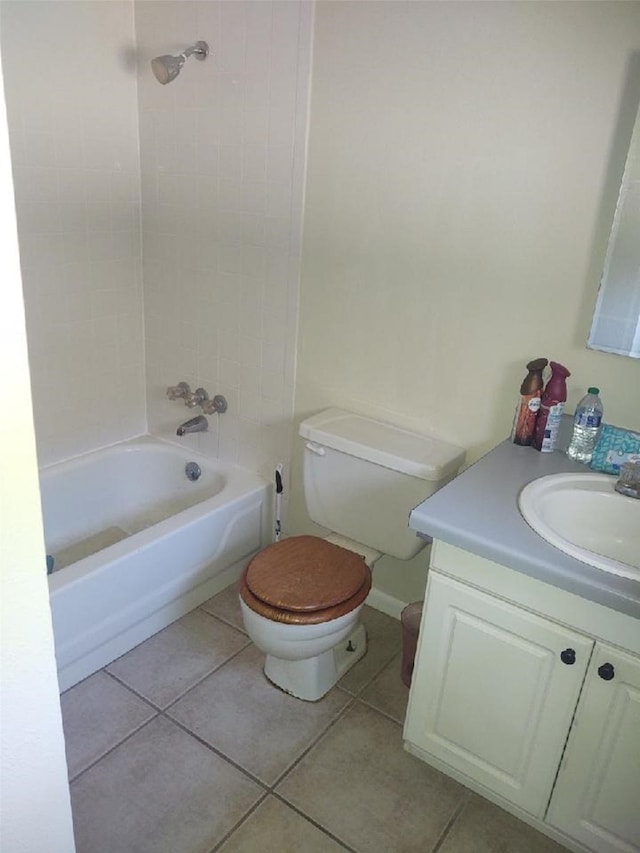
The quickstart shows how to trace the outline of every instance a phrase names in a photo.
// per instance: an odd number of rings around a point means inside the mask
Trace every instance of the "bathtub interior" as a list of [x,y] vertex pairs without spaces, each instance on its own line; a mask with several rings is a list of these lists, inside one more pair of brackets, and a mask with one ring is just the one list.
[[186,475],[184,466],[195,458],[185,450],[142,439],[46,469],[41,474],[41,496],[46,548],[54,573],[179,513],[223,491],[227,482],[227,475],[222,471],[215,470],[207,459],[197,458],[202,472],[198,480],[192,481]]
[[47,544],[47,556],[50,573],[57,572],[107,548],[131,536],[131,531],[124,530],[121,526],[113,525],[75,540],[65,546],[59,546],[53,547]]

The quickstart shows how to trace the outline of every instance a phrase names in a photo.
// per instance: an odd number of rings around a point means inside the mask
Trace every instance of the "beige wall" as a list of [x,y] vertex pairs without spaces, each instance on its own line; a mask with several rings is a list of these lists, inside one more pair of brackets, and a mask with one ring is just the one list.
[[4,400],[10,401],[11,417],[6,407],[0,423],[0,669],[2,676],[0,691],[0,849],[9,853],[39,853],[44,850],[72,853],[74,846],[71,813],[45,564],[24,316],[3,87],[0,72],[0,221],[2,225],[2,250],[0,254],[0,278],[2,282],[2,310],[0,314],[0,371]]
[[300,415],[329,403],[349,406],[436,433],[468,448],[471,460],[507,434],[526,361],[536,356],[555,358],[570,367],[569,409],[592,383],[600,386],[609,420],[640,428],[640,409],[637,404],[638,362],[584,349],[606,244],[600,211],[605,196],[612,214],[616,196],[606,184],[613,171],[619,180],[623,163],[609,163],[632,53],[640,51],[640,3],[542,3],[320,2],[316,18],[296,409]]
[[145,431],[144,361],[142,311],[139,165],[136,68],[132,3],[126,0],[63,2],[4,2],[0,4],[4,72],[19,231],[33,397],[40,464],[56,461]]
[[[621,129],[629,133],[640,93],[640,80],[626,77],[640,50],[640,3],[323,2],[316,9],[313,76],[296,396],[297,419],[328,404],[341,406],[437,435],[468,448],[468,460],[476,458],[508,434],[526,361],[543,355],[566,364],[570,370],[568,411],[592,384],[600,386],[608,420],[639,429],[639,361],[585,349],[622,165]],[[298,473],[293,528],[305,528]],[[635,105],[631,96],[621,105],[627,84],[636,82]]]

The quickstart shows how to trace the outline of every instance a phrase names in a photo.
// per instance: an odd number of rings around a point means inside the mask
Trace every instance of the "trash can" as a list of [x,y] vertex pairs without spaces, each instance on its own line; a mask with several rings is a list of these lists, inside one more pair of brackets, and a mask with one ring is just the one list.
[[410,688],[414,664],[423,606],[423,601],[408,604],[402,611],[401,615],[402,637],[402,650],[401,679],[406,686]]

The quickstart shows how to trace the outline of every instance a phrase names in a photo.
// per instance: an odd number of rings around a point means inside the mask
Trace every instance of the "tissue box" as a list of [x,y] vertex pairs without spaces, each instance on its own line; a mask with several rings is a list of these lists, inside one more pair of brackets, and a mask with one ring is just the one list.
[[621,466],[628,462],[640,461],[640,435],[620,428],[605,424],[603,427],[590,464],[592,469],[611,474],[619,474]]

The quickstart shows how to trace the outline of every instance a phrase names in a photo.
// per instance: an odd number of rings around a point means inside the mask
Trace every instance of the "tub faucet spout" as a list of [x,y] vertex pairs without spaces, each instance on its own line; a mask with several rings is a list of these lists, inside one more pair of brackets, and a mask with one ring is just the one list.
[[177,436],[182,436],[193,433],[207,431],[208,427],[208,421],[202,414],[188,420],[179,426],[176,432]]

